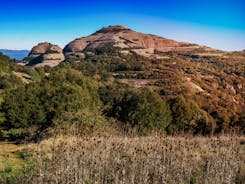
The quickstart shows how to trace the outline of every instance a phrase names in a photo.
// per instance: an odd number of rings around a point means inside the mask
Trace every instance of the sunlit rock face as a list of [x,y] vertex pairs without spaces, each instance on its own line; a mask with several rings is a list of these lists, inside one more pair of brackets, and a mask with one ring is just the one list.
[[36,46],[33,47],[29,55],[24,60],[22,63],[23,65],[39,67],[43,66],[47,66],[45,65],[52,67],[56,66],[61,62],[65,60],[65,58],[62,50],[59,46],[46,42],[42,43],[40,43]]
[[189,52],[201,47],[202,46],[187,43],[183,42],[179,42],[172,40],[153,35],[140,33],[132,30],[124,26],[119,25],[115,26],[111,26],[103,28],[91,35],[87,37],[78,38],[71,42],[64,48],[64,52],[66,56],[75,55],[78,57],[84,57],[80,53],[86,50],[92,50],[97,48],[110,47],[115,47],[120,48],[126,50],[131,50],[135,52],[140,55],[147,56],[154,54],[157,55],[156,52],[167,52],[171,51],[182,52]]

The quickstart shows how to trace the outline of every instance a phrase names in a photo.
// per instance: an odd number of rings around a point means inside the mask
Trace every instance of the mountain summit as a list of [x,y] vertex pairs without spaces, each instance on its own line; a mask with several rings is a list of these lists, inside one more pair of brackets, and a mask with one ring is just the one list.
[[131,30],[127,27],[122,25],[114,25],[116,26],[112,26],[104,27],[98,31],[97,30],[97,34],[99,32],[107,33],[105,32],[119,32],[120,31]]
[[64,53],[68,56],[72,54],[86,50],[92,50],[97,48],[106,47],[116,47],[120,48],[124,50],[130,50],[140,55],[148,57],[154,54],[156,55],[156,52],[167,52],[171,51],[182,52],[188,52],[193,51],[200,48],[204,48],[204,47],[197,45],[184,42],[179,42],[174,40],[168,39],[153,35],[149,34],[145,34],[134,31],[124,26],[118,25],[114,26],[110,26],[102,29],[87,37],[84,37],[76,39],[68,44],[64,49]]

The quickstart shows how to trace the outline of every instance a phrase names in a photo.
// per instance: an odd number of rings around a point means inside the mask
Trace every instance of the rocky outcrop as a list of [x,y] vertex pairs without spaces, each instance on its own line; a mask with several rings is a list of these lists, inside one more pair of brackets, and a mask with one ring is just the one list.
[[[140,33],[132,30],[126,27],[118,25],[120,26],[110,26],[102,29],[87,37],[80,38],[75,40],[71,42],[64,48],[64,52],[66,56],[73,55],[77,55],[76,58],[82,57],[80,53],[86,50],[89,50],[101,47],[117,47],[121,48],[125,50],[131,50],[141,55],[147,56],[156,55],[157,52],[167,52],[172,51],[183,52],[187,52],[192,51],[201,47],[202,46],[187,43],[183,42],[179,42],[172,40],[153,35]],[[149,54],[149,50],[153,51]]]
[[112,47],[121,48],[121,53],[129,54],[133,52],[139,55],[149,58],[161,59],[165,59],[169,57],[165,53],[167,52],[190,53],[203,56],[216,56],[221,54],[216,52],[213,53],[214,50],[207,47],[202,46],[194,44],[184,42],[180,42],[173,40],[149,34],[145,34],[134,31],[124,26],[118,25],[116,26],[111,26],[103,28],[89,36],[76,39],[64,47],[63,51],[58,45],[53,45],[47,42],[41,43],[34,47],[33,48],[28,56],[19,64],[38,67],[47,65],[53,67],[57,65],[61,62],[65,60],[65,57],[74,61],[80,61],[85,58],[89,51],[92,51],[98,48],[105,48]]
[[37,67],[46,66],[46,65],[52,67],[56,66],[61,62],[65,60],[65,58],[62,50],[59,46],[46,42],[42,43],[40,43],[31,50],[30,54],[26,57],[22,63],[22,65],[33,66]]

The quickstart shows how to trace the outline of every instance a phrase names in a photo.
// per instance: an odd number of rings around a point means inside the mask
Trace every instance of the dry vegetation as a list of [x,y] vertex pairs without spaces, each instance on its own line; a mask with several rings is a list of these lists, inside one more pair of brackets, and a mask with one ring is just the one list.
[[[235,136],[213,137],[212,138],[198,137],[193,138],[187,137],[163,137],[159,136],[137,137],[122,137],[118,136],[104,137],[95,136],[97,137],[80,138],[76,136],[70,136],[64,137],[51,138],[31,147],[33,150],[33,162],[35,165],[31,170],[27,170],[22,176],[15,177],[13,181],[17,183],[117,183],[143,183],[202,183],[210,184],[215,183],[244,183],[245,179],[244,150],[244,138]],[[6,177],[3,181],[7,183]]]
[[22,168],[24,164],[24,161],[21,159],[19,154],[17,154],[21,152],[19,151],[23,149],[23,147],[22,146],[18,146],[14,144],[7,142],[0,142],[0,176],[5,171],[7,171],[11,169],[11,171],[14,170],[18,170]]

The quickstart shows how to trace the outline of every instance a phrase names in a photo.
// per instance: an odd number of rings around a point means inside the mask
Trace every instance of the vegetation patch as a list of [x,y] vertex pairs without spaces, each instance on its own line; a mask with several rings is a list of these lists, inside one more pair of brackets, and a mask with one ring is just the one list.
[[245,178],[244,155],[244,151],[240,144],[244,137],[230,136],[225,136],[208,138],[204,137],[164,137],[160,136],[132,137],[115,136],[103,137],[101,136],[83,137],[67,135],[45,140],[33,146],[32,149],[33,156],[32,160],[34,164],[31,169],[22,171],[21,173],[0,178],[3,184],[7,182],[14,183],[76,183],[140,183],[144,184],[153,183],[193,183],[197,184],[208,183],[212,184],[219,183],[233,184],[234,183],[243,183]]
[[26,151],[24,149],[23,151],[23,146],[19,146],[13,143],[9,142],[0,142],[0,177],[4,177],[13,175],[18,173],[24,168],[26,159],[27,159],[28,155]]

